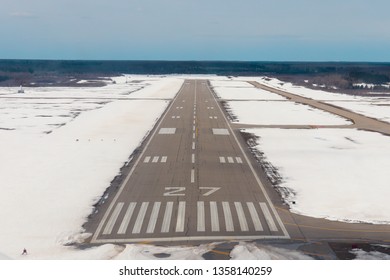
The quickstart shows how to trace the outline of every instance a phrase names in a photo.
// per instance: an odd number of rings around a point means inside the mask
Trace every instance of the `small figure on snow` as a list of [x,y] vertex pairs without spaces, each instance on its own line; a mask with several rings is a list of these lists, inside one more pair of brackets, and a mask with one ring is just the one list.
[[27,255],[28,254],[26,248],[24,248],[22,254],[23,255]]

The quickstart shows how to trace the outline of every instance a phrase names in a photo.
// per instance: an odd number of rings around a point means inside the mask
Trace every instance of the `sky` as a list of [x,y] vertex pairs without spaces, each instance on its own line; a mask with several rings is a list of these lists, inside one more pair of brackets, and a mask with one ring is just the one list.
[[88,59],[121,60],[228,60],[259,61],[357,61],[390,62],[390,1],[386,0],[209,0],[24,0],[0,0],[0,59]]

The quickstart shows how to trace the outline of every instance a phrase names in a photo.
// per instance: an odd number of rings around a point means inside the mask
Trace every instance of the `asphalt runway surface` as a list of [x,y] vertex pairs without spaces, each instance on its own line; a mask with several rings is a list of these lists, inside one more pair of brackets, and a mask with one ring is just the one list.
[[257,173],[233,130],[205,80],[186,80],[181,89],[153,131],[152,134],[120,188],[109,204],[91,239],[91,243],[168,242],[182,242],[207,240],[212,241],[224,240],[285,239],[289,236]]

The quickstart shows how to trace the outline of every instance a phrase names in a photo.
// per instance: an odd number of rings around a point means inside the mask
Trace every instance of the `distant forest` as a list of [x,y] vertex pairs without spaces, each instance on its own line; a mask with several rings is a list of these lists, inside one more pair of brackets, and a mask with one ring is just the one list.
[[211,74],[229,76],[269,76],[284,77],[288,80],[297,81],[305,80],[343,89],[358,89],[362,87],[355,85],[361,83],[374,84],[379,86],[390,83],[390,63],[348,63],[326,62],[233,62],[213,61],[88,61],[34,60],[0,60],[0,85],[7,86],[22,84],[28,84],[38,80],[39,85],[52,84],[63,85],[66,77],[81,78],[118,75],[123,74],[145,74],[156,75],[179,74]]

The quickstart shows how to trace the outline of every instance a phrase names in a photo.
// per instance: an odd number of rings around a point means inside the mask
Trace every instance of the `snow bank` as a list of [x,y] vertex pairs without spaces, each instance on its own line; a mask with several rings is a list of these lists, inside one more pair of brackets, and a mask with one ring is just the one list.
[[193,247],[174,246],[168,247],[164,247],[149,245],[135,244],[126,245],[126,248],[119,254],[114,258],[117,260],[162,260],[160,259],[169,260],[201,260],[203,259],[202,255],[213,249],[214,245],[212,244],[206,244]]
[[390,224],[390,205],[388,201],[390,194],[389,182],[390,174],[387,170],[390,165],[390,143],[389,138],[378,133],[361,131],[350,129],[326,129],[316,130],[276,129],[249,129],[245,132],[252,133],[259,137],[257,149],[265,153],[266,160],[274,166],[282,177],[280,187],[291,191],[286,193],[285,199],[289,204],[293,212],[309,216],[334,220],[355,222],[359,221],[380,224]]
[[353,249],[349,252],[351,253],[355,255],[356,255],[355,261],[356,260],[390,260],[390,255],[381,252],[375,251],[373,251],[367,252],[361,249]]
[[312,260],[312,258],[297,251],[263,245],[251,243],[240,242],[240,244],[235,246],[233,250],[230,252],[231,260]]

